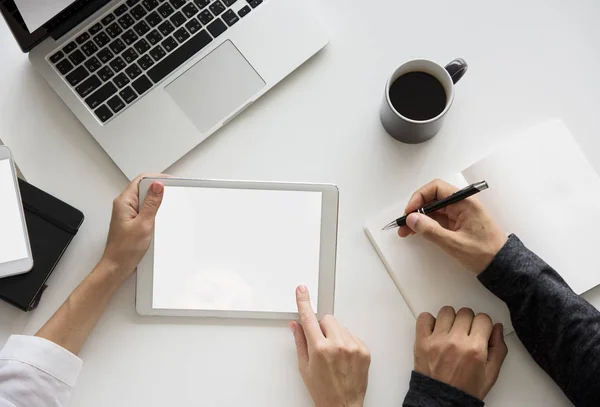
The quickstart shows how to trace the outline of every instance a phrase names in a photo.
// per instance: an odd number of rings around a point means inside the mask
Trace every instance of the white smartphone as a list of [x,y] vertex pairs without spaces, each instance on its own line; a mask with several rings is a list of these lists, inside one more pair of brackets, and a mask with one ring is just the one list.
[[16,169],[11,152],[6,146],[0,146],[0,278],[26,273],[33,268],[33,259],[27,229],[21,197],[18,184]]

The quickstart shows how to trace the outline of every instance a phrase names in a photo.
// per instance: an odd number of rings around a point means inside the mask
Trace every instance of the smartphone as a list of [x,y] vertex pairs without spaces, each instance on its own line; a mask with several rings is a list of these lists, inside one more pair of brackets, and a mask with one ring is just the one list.
[[26,273],[33,268],[33,260],[20,192],[18,184],[16,168],[10,150],[5,146],[0,146],[0,278]]

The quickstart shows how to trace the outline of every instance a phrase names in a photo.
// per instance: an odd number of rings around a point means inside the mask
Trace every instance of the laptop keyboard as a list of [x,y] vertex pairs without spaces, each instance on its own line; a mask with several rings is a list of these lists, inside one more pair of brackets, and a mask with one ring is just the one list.
[[220,35],[261,4],[264,0],[127,0],[93,23],[85,30],[74,36],[71,42],[48,55],[47,59],[101,122],[105,123],[119,114],[171,73],[200,51]]

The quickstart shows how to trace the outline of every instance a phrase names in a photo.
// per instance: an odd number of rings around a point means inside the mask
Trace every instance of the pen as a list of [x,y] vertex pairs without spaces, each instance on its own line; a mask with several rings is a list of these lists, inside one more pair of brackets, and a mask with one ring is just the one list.
[[[489,188],[489,187],[486,181],[482,181],[468,186],[441,200],[434,202],[411,213],[420,213],[426,215],[463,200],[484,190]],[[382,228],[382,230],[386,230],[407,225],[406,224],[406,220],[409,214],[407,214],[391,222]]]

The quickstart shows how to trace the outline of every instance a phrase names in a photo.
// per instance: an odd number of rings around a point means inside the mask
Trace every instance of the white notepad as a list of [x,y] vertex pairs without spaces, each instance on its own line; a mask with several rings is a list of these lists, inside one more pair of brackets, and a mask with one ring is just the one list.
[[[600,179],[581,151],[565,125],[559,121],[552,121],[529,130],[512,139],[507,145],[458,174],[445,179],[459,188],[485,179],[491,188],[477,195],[506,233],[514,233],[533,251],[554,267],[577,294],[582,294],[600,283],[600,258],[597,254],[600,226]],[[506,305],[483,287],[472,273],[466,270],[456,261],[432,244],[417,236],[400,239],[394,231],[381,231],[382,226],[402,214],[407,200],[391,207],[369,221],[364,229],[414,315],[427,311],[435,315],[441,306],[450,305],[456,308],[466,307],[489,314],[493,320],[504,324],[506,333],[513,331]]]

